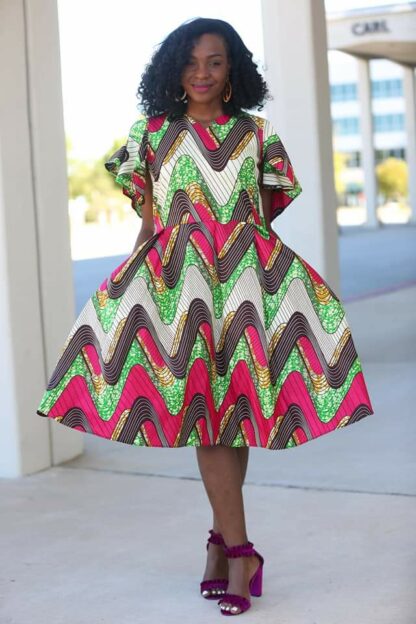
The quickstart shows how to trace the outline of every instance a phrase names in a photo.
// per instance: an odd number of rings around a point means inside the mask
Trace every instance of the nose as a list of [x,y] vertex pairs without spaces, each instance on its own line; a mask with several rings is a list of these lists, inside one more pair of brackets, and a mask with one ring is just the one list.
[[204,78],[210,75],[210,73],[209,68],[202,65],[196,67],[194,74],[196,78],[200,79],[201,77]]

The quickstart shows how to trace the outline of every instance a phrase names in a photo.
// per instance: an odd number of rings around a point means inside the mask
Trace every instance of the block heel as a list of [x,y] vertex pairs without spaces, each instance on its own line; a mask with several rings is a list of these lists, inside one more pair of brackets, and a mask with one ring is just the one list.
[[[256,551],[252,542],[228,547],[224,545],[224,552],[227,558],[233,558],[245,556],[256,556],[259,561],[259,565],[249,581],[249,587],[250,595],[257,597],[262,595],[263,570],[264,560],[261,554]],[[222,615],[237,615],[246,611],[251,607],[251,601],[243,596],[226,592],[218,602],[220,606]],[[225,603],[229,603],[230,606],[226,606]]]

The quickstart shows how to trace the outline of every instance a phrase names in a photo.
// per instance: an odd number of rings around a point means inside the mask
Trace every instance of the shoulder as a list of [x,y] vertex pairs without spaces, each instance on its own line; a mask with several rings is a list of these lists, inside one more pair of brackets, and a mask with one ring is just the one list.
[[261,142],[265,141],[272,136],[276,136],[278,139],[278,134],[272,122],[268,119],[262,116],[256,114],[245,112],[246,116],[252,120],[255,125],[259,135]]
[[137,142],[139,142],[142,140],[148,125],[148,118],[144,115],[140,115],[132,124],[129,131],[129,137]]
[[258,128],[263,129],[269,125],[269,120],[259,115],[253,113],[245,112],[245,116],[250,119],[255,123]]
[[267,120],[264,118],[260,116],[253,113],[251,113],[245,112],[245,115],[249,118],[257,125],[260,127],[262,127]]
[[152,116],[141,114],[132,124],[129,131],[129,138],[137,143],[147,142],[153,134],[157,134],[162,128],[166,128],[168,124],[166,113],[156,116]]

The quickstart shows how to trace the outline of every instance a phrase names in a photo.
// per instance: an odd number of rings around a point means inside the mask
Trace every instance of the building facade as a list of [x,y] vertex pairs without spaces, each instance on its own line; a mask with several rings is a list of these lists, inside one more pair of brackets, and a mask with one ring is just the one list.
[[377,185],[375,170],[377,164],[389,157],[395,157],[406,161],[408,165],[410,220],[415,222],[416,204],[416,118],[415,85],[416,47],[416,2],[327,14],[331,111],[333,130],[333,150],[345,154],[345,174],[346,202],[355,203],[353,197],[364,198],[367,211],[367,224],[374,227],[379,224],[376,209],[381,200]]

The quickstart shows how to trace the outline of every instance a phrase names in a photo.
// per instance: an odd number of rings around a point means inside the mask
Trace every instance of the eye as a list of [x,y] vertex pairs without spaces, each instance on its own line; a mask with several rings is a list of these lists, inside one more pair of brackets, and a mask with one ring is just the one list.
[[[191,60],[186,61],[185,65],[186,64],[188,66],[195,65],[195,61],[191,59]],[[221,65],[221,61],[211,61],[210,64],[211,65],[219,66]]]

